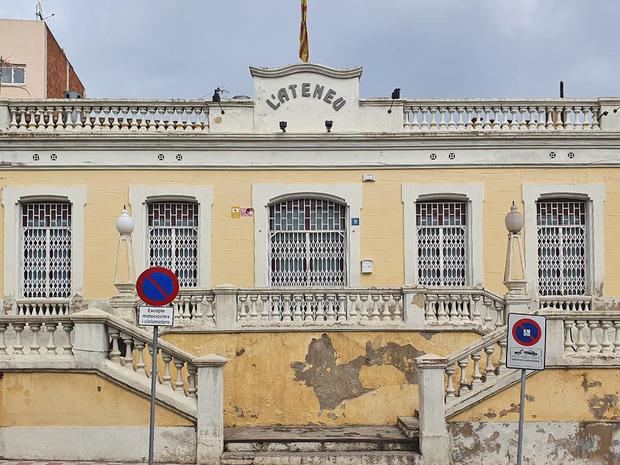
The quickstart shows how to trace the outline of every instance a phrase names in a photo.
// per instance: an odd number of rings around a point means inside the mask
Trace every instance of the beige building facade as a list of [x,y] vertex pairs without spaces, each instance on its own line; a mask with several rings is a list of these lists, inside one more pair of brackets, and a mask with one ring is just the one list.
[[0,98],[40,99],[53,98],[64,98],[67,92],[72,93],[72,98],[85,96],[85,89],[64,51],[59,45],[47,24],[43,21],[0,19],[0,55],[2,62],[0,68]]
[[[1,380],[0,455],[20,459],[17,445],[37,437],[33,455],[53,452],[58,459],[141,460],[147,418],[144,395],[148,392],[151,333],[136,325],[135,274],[152,265],[174,269],[182,288],[174,303],[175,325],[162,334],[158,435],[169,438],[158,459],[202,463],[235,457],[230,435],[240,427],[401,427],[421,445],[392,459],[406,463],[501,463],[515,453],[512,441],[518,409],[518,371],[505,369],[507,313],[540,313],[548,317],[547,370],[529,376],[527,410],[528,457],[538,463],[613,463],[618,460],[620,335],[618,242],[614,233],[620,225],[620,99],[425,100],[360,98],[361,68],[340,70],[311,63],[272,69],[251,67],[256,96],[222,101],[41,100],[0,99],[3,313],[0,319],[0,362],[5,375]],[[52,431],[81,430],[121,445],[113,452],[55,444]],[[506,253],[508,233],[503,222],[513,202],[523,216],[520,252]],[[65,388],[74,401],[32,410],[25,406]]]

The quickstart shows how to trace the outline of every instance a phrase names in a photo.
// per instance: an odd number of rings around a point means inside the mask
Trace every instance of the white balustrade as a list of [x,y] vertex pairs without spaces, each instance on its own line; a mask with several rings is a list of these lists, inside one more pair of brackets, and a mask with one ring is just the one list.
[[74,326],[70,319],[61,317],[0,316],[0,356],[7,355],[13,356],[28,355],[44,355],[49,356],[72,355],[73,351],[71,336]]
[[69,299],[30,299],[28,300],[17,300],[12,313],[17,315],[36,316],[69,315],[71,305]]
[[11,101],[9,105],[10,121],[8,130],[15,131],[44,132],[126,132],[141,133],[184,132],[193,133],[209,131],[209,108],[205,101],[176,100],[172,101],[145,101],[84,99],[80,100]]
[[179,295],[172,303],[174,309],[175,325],[198,324],[206,326],[215,326],[216,317],[215,312],[215,296],[212,290],[207,290],[193,289],[189,290],[185,289],[180,291]]
[[[127,370],[150,379],[152,371],[152,334],[123,321],[118,319],[109,318],[106,322],[107,330],[110,341],[110,349],[107,358]],[[164,388],[168,388],[189,398],[197,398],[197,369],[191,362],[194,356],[159,338],[156,360],[158,364],[158,384]]]
[[547,317],[555,320],[559,319],[563,320],[563,331],[564,339],[563,344],[565,356],[608,357],[620,357],[620,312],[614,311],[590,311],[592,312],[561,315],[556,312]]
[[429,289],[424,291],[426,297],[424,307],[425,322],[431,325],[455,324],[480,325],[490,329],[494,329],[503,325],[505,320],[503,299],[482,289],[467,289],[459,290],[453,288],[449,289]]
[[237,321],[242,326],[246,325],[295,324],[322,325],[356,323],[363,324],[401,324],[403,320],[403,297],[401,289],[319,289],[284,289],[268,289],[240,290],[237,297]]
[[447,405],[461,397],[479,389],[487,383],[493,382],[497,377],[505,372],[505,357],[506,353],[505,328],[499,328],[468,347],[448,357],[444,375],[445,379],[445,397]]
[[522,131],[579,130],[599,130],[599,120],[600,104],[595,100],[572,100],[568,99],[556,100],[475,100],[469,99],[449,100],[441,99],[439,100],[410,100],[405,102],[403,125],[405,131]]
[[542,309],[563,310],[572,312],[575,311],[588,311],[592,310],[592,296],[545,296],[539,298],[539,308]]

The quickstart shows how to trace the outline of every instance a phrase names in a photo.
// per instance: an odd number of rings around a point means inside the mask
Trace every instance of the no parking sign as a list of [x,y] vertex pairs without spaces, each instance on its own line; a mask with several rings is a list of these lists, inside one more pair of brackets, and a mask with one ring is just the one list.
[[542,370],[545,368],[546,328],[546,318],[542,316],[510,313],[508,318],[507,337],[507,367],[515,369]]

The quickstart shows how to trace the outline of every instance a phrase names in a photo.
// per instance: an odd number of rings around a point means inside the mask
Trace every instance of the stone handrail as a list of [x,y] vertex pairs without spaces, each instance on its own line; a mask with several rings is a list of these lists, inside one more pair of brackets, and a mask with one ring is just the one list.
[[426,297],[424,307],[425,321],[429,324],[443,324],[460,325],[464,324],[481,325],[489,329],[494,329],[503,325],[505,320],[504,315],[505,304],[503,298],[495,295],[484,289],[476,288],[429,288],[424,291]]
[[546,308],[557,310],[574,311],[588,311],[592,310],[593,296],[542,296],[538,298],[539,304],[539,308],[543,309]]
[[[0,315],[0,369],[21,370],[94,370],[114,379],[118,383],[147,395],[150,391],[152,334],[116,317],[97,309],[90,309],[67,316]],[[158,378],[157,400],[194,420],[196,424],[196,464],[217,463],[223,450],[223,385],[223,368],[227,361],[224,357],[212,354],[199,357],[180,349],[164,340],[159,340],[156,362],[162,369]],[[56,343],[56,334],[61,326],[64,331],[64,345]],[[47,345],[42,348],[40,330],[45,328]],[[29,342],[25,344],[23,336],[28,333]]]
[[62,355],[73,355],[73,345],[71,340],[74,324],[68,316],[46,316],[0,315],[0,355],[8,355],[15,356],[26,355],[30,356],[35,355],[55,356]]
[[143,132],[162,133],[181,132],[202,133],[209,132],[209,103],[203,100],[119,100],[83,99],[50,99],[46,100],[10,100],[8,105],[9,117],[8,131],[46,132],[95,132],[99,133],[112,132]]
[[[448,356],[446,360],[445,377],[446,382],[445,395],[447,405],[460,397],[474,391],[486,383],[490,383],[498,376],[504,373],[505,369],[506,347],[506,327],[500,327],[483,337],[478,341],[463,349]],[[457,365],[459,374],[456,387],[454,380],[454,376],[457,370]],[[483,361],[483,351],[485,355]]]
[[404,104],[403,127],[405,131],[540,131],[566,130],[599,130],[600,103],[595,99],[521,99],[517,100],[487,99],[421,99],[419,100],[406,100]]
[[[175,326],[181,326],[198,325],[206,327],[215,327],[216,320],[215,305],[215,292],[211,289],[189,288],[191,289],[181,289],[177,297],[172,303],[174,314]],[[138,306],[143,305],[142,301],[138,301]]]
[[593,359],[598,358],[620,358],[620,311],[606,311],[594,310],[587,312],[574,312],[568,313],[560,311],[543,310],[537,313],[546,316],[548,330],[547,343],[548,351],[553,362],[560,362],[564,360],[587,358]]
[[269,288],[265,289],[240,289],[237,296],[237,321],[241,326],[250,325],[308,324],[313,325],[348,324],[402,323],[404,319],[402,290],[398,288],[301,288],[297,289],[287,288]]

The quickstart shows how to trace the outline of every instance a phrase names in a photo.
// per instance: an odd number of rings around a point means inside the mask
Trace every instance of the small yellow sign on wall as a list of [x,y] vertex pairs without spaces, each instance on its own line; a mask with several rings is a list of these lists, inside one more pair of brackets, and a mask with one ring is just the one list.
[[231,218],[240,218],[240,207],[236,206],[237,207],[231,207]]

